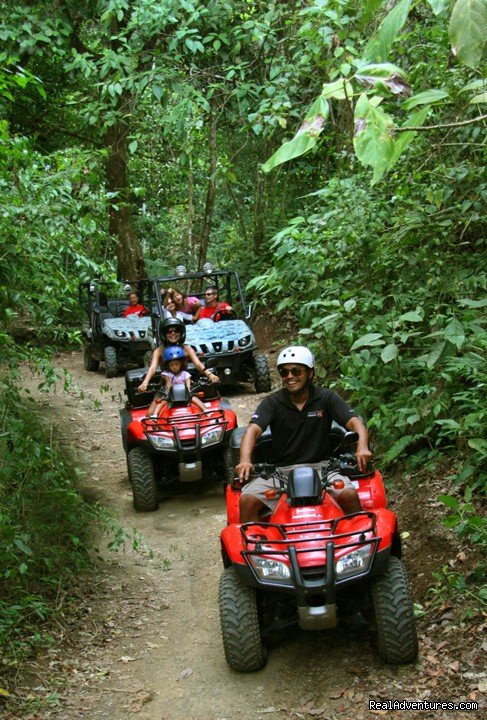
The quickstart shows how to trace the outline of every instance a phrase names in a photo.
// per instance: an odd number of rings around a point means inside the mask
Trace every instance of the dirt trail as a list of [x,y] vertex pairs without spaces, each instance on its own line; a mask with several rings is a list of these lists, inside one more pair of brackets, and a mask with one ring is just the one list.
[[[119,513],[123,526],[137,529],[154,552],[153,558],[130,549],[120,553],[104,552],[90,585],[84,587],[77,619],[71,621],[71,633],[38,664],[35,694],[45,697],[55,690],[59,703],[41,711],[34,717],[73,720],[80,718],[118,720],[132,716],[141,720],[281,720],[285,718],[353,718],[362,720],[378,716],[368,710],[368,699],[436,699],[457,700],[468,697],[460,666],[436,676],[431,671],[431,655],[442,636],[442,627],[422,628],[421,659],[414,667],[392,668],[383,665],[366,636],[347,629],[316,633],[294,632],[272,647],[266,669],[250,675],[233,673],[225,663],[219,628],[218,585],[221,568],[218,535],[226,520],[221,486],[216,484],[163,501],[157,512],[144,514],[134,512],[118,422],[118,411],[123,402],[123,376],[107,381],[102,374],[85,372],[81,353],[67,353],[55,357],[55,364],[71,372],[84,395],[83,399],[59,391],[44,402],[56,416],[69,445],[75,445],[86,473],[83,491]],[[240,425],[246,424],[260,396],[253,394],[251,386],[243,386],[228,395],[237,412]],[[417,714],[405,711],[384,713],[387,717],[414,718]],[[476,713],[455,712],[454,718],[475,718]],[[422,713],[422,717],[448,717],[439,713]]]

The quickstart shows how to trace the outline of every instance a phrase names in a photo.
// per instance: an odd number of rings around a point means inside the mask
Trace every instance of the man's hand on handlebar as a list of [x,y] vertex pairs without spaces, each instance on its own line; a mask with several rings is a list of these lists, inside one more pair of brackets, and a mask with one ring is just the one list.
[[240,483],[243,484],[247,483],[249,480],[249,478],[254,469],[254,466],[252,462],[240,462],[235,469]]
[[363,448],[358,447],[355,455],[357,462],[358,467],[361,472],[366,472],[368,465],[371,461],[373,457],[372,453],[367,447]]

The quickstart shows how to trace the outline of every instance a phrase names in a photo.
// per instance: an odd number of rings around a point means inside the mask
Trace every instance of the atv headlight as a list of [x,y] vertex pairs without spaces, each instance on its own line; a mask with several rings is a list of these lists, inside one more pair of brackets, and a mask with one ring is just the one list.
[[339,558],[335,564],[337,578],[342,579],[356,574],[360,574],[367,571],[372,557],[372,548],[371,544],[366,544],[359,547],[355,550]]
[[251,343],[251,337],[250,335],[246,335],[245,337],[239,339],[238,342],[239,347],[245,347]]
[[115,335],[118,337],[125,337],[126,335],[126,333],[124,331],[120,330],[115,330]]
[[259,579],[263,581],[274,582],[289,584],[291,573],[289,568],[285,563],[257,555],[250,555],[248,556]]
[[201,439],[202,446],[212,445],[217,443],[221,440],[223,432],[223,427],[219,427],[210,430],[203,435]]
[[149,434],[148,437],[153,446],[157,449],[163,449],[174,448],[174,442],[173,438],[167,436],[161,435]]

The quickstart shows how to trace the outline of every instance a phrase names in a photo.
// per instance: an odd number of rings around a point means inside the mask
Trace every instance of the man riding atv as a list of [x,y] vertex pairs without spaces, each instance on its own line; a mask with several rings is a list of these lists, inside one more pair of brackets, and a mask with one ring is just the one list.
[[[289,346],[282,350],[277,359],[277,369],[283,381],[283,388],[266,397],[257,408],[242,439],[240,450],[240,462],[235,469],[242,484],[247,483],[254,466],[251,460],[256,441],[269,425],[272,432],[271,461],[287,475],[293,467],[304,464],[320,470],[330,455],[330,440],[329,436],[332,420],[358,434],[356,457],[359,469],[364,471],[373,455],[368,447],[368,430],[355,411],[334,391],[313,385],[314,375],[314,356],[308,348],[299,346]],[[257,477],[243,487],[240,502],[240,522],[257,522],[267,507],[272,512],[279,499],[267,497],[266,492],[274,487],[274,479]],[[345,513],[360,512],[361,506],[357,492],[348,477],[335,475],[333,480],[341,480],[329,490]]]

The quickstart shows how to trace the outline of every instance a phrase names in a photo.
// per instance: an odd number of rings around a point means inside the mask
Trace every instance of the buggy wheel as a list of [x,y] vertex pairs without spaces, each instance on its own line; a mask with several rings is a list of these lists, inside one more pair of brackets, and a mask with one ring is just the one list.
[[132,487],[134,508],[139,511],[155,511],[158,507],[158,500],[154,469],[153,463],[150,457],[140,448],[136,447],[129,452],[127,459],[129,477]]
[[377,644],[379,654],[384,661],[391,664],[405,664],[415,662],[418,652],[418,644],[412,599],[409,590],[407,576],[403,563],[399,558],[391,556],[385,573],[372,581],[371,586],[374,611],[377,630]]
[[224,446],[223,453],[224,479],[224,485],[233,483],[235,477],[235,473],[233,461],[231,448],[229,444]]
[[269,366],[267,356],[261,353],[257,353],[252,359],[253,364],[254,382],[256,392],[259,393],[267,392],[271,390],[271,379]]
[[112,378],[116,376],[118,368],[117,359],[116,349],[112,346],[107,346],[104,350],[105,370],[105,374],[107,378]]
[[243,583],[232,566],[224,570],[221,576],[219,599],[221,629],[226,660],[230,667],[234,670],[242,672],[251,672],[259,670],[265,666],[267,659],[267,650],[262,642],[259,623],[256,593],[255,589]]
[[87,342],[84,347],[84,367],[86,371],[92,372],[97,371],[99,367],[99,360],[93,358],[91,351],[91,345]]

